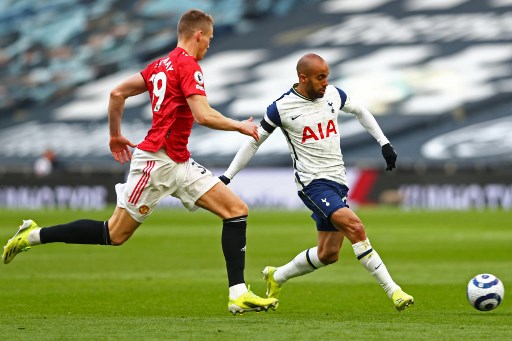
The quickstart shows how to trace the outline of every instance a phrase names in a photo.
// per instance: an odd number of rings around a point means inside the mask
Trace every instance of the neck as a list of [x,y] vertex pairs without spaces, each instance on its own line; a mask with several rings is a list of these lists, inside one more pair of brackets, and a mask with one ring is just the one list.
[[189,42],[185,41],[178,41],[177,47],[184,49],[187,53],[187,54],[196,58],[197,60],[196,52],[197,52],[193,45]]
[[294,87],[295,90],[298,94],[307,99],[313,100],[305,90],[303,86],[302,87],[300,83],[299,84],[295,84]]

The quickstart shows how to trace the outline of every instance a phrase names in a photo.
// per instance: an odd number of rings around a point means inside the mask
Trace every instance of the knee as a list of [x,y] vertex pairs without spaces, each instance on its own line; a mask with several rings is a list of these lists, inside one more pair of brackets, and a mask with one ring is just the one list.
[[112,236],[111,234],[110,241],[110,245],[115,246],[120,246],[124,244],[127,240],[127,238],[122,238],[118,236]]
[[358,221],[354,223],[352,229],[354,235],[358,237],[362,240],[366,239],[364,224],[360,221]]
[[347,230],[348,230],[346,234],[347,238],[349,239],[352,244],[362,241],[366,239],[366,234],[365,229],[363,223],[359,222],[354,222],[356,223],[351,224]]
[[359,220],[354,220],[349,223],[345,225],[344,225],[342,229],[340,229],[351,242],[351,243],[355,243],[366,239],[366,234],[364,224]]
[[131,234],[127,233],[126,232],[126,231],[119,226],[117,222],[110,222],[109,220],[109,233],[110,245],[114,246],[118,246],[122,245],[130,238]]
[[339,257],[339,250],[329,249],[327,250],[319,250],[318,257],[321,262],[326,265],[332,264],[338,261]]
[[356,214],[348,208],[344,208],[339,210],[334,213],[331,219],[334,225],[339,231],[343,232],[346,237],[353,243],[366,239],[366,235],[364,226],[362,222]]
[[112,231],[109,231],[110,235],[110,245],[115,246],[120,246],[124,244],[129,238],[129,236],[126,236],[122,234],[116,233]]
[[249,212],[249,209],[247,205],[244,201],[240,200],[238,200],[236,204],[231,206],[229,209],[229,214],[228,212],[229,218],[244,216],[247,216]]
[[140,226],[141,222],[136,221],[125,209],[117,207],[110,219],[108,221],[108,230],[110,242],[110,245],[117,246],[123,245],[133,234],[139,226]]

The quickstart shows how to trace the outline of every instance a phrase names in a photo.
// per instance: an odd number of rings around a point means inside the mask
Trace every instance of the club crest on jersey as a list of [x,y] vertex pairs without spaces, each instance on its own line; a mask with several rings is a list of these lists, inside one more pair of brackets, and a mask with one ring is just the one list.
[[139,213],[144,215],[148,213],[149,211],[149,207],[146,205],[141,205],[143,206],[139,207]]
[[327,103],[331,108],[331,113],[335,113],[334,107],[333,106],[333,102],[327,102]]
[[200,85],[203,85],[204,81],[204,79],[202,73],[200,71],[196,71],[194,74],[194,78],[196,82]]
[[303,130],[302,145],[309,139],[313,139],[317,141],[321,139],[328,138],[331,134],[336,135],[337,133],[336,126],[333,120],[331,118],[324,129],[321,122],[317,124],[317,127],[305,126]]

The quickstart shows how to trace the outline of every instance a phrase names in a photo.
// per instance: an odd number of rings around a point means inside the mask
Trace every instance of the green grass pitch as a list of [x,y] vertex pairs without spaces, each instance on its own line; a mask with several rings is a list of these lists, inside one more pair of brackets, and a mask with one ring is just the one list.
[[[0,340],[214,340],[342,340],[441,340],[512,339],[512,296],[512,264],[512,211],[438,212],[404,212],[391,208],[356,210],[364,222],[372,244],[382,257],[395,281],[415,297],[415,306],[398,313],[377,283],[357,262],[348,241],[343,246],[340,262],[303,277],[293,279],[283,287],[278,310],[233,317],[227,310],[227,281],[220,243],[221,221],[207,212],[188,213],[184,210],[157,210],[124,246],[117,247],[53,244],[39,246],[17,256],[10,265],[0,264]],[[307,211],[289,212],[252,210],[249,220],[246,271],[246,281],[257,294],[264,295],[265,287],[260,272],[265,265],[281,265],[306,248],[316,244],[316,231]],[[109,217],[110,211],[79,212],[75,211],[36,211],[28,212],[0,210],[0,236],[2,245],[15,232],[22,219],[34,219],[42,226],[83,218],[103,220]],[[465,296],[466,284],[472,276],[486,272],[494,274],[504,282],[506,293],[501,306],[490,312],[479,312],[469,305]]]

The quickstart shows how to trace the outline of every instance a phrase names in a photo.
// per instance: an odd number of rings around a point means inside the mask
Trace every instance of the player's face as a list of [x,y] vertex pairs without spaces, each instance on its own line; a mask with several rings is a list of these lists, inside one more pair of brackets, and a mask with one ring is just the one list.
[[328,85],[328,81],[329,69],[327,63],[323,62],[317,62],[312,66],[310,75],[305,77],[305,92],[307,93],[307,97],[312,99],[324,97],[326,89]]
[[209,30],[201,31],[201,33],[199,39],[199,47],[197,55],[197,60],[202,60],[205,55],[210,45],[210,42],[213,37],[213,28],[211,25]]

